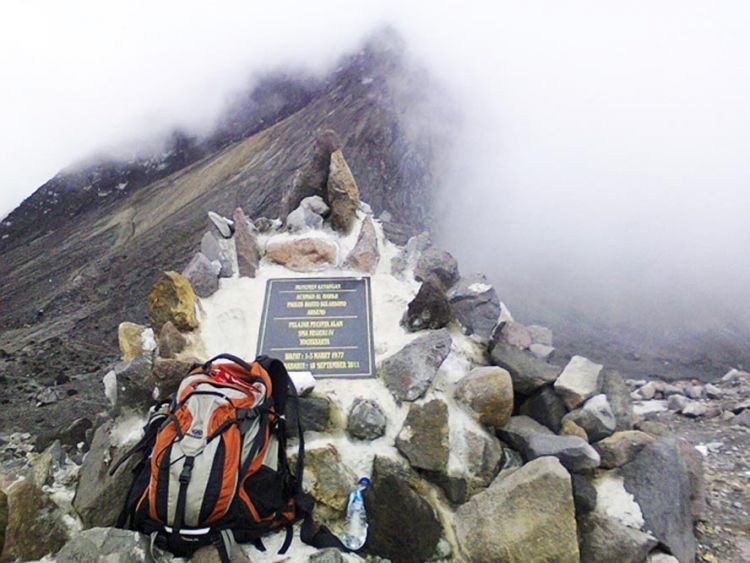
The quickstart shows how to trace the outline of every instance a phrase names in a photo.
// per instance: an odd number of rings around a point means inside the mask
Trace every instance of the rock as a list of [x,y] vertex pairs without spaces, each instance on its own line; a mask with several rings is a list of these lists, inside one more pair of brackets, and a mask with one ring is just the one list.
[[508,444],[514,449],[523,452],[527,449],[530,439],[537,434],[541,434],[553,436],[554,434],[545,426],[532,419],[527,416],[512,416],[508,422],[501,426],[496,428],[496,432],[499,438]]
[[543,458],[534,461],[506,476],[500,475],[487,490],[476,495],[457,510],[455,520],[456,540],[470,561],[495,561],[516,562],[539,561],[579,562],[579,557],[574,506],[570,476],[555,458]]
[[456,259],[449,253],[434,246],[430,246],[421,255],[417,261],[414,271],[414,276],[417,281],[423,281],[434,276],[441,282],[446,290],[450,289],[459,279],[458,265]]
[[343,266],[371,274],[375,273],[380,257],[376,233],[372,219],[369,215],[362,223],[359,235],[355,246],[349,254]]
[[580,518],[580,515],[591,511],[595,509],[597,498],[597,492],[589,477],[579,474],[571,474],[572,488],[577,517]]
[[546,456],[555,456],[570,472],[577,472],[598,467],[600,463],[599,455],[585,440],[577,436],[561,436],[538,434],[533,434],[530,439],[526,448],[522,453],[527,461]]
[[[153,387],[151,383],[151,376],[153,364],[150,358],[145,356],[140,356],[132,360],[115,364],[112,371],[108,373],[106,377],[111,377],[111,384],[115,387],[111,390],[113,396],[108,395],[111,399],[114,412],[119,412],[125,408],[133,408],[138,409],[147,408],[153,401],[152,395]],[[107,384],[105,381],[105,389]]]
[[[325,431],[329,424],[330,419],[331,403],[327,397],[311,396],[299,398],[299,402],[300,418],[302,426],[304,432],[312,431],[319,432]],[[294,437],[298,436],[297,421],[297,415],[293,408],[290,408],[290,403],[288,403],[287,410],[287,436]]]
[[21,481],[7,489],[7,523],[3,551],[3,560],[35,560],[58,551],[69,538],[63,519],[63,513],[57,506],[37,485],[30,481]]
[[411,405],[403,426],[396,440],[396,447],[409,461],[412,467],[432,471],[443,472],[447,466],[449,451],[448,409],[446,404],[438,399],[434,399],[422,405],[416,404]]
[[96,527],[76,533],[55,556],[55,560],[61,563],[85,562],[114,563],[144,563],[151,562],[149,537],[137,532],[107,527]]
[[649,434],[636,430],[631,431],[619,431],[604,439],[593,444],[594,449],[600,454],[602,468],[617,468],[628,463],[647,445],[653,442],[655,438]]
[[441,283],[433,278],[431,278],[423,282],[415,298],[410,302],[400,324],[411,332],[427,329],[435,330],[445,327],[453,318],[453,311]]
[[181,274],[188,279],[196,295],[203,298],[209,297],[219,289],[219,275],[221,271],[221,265],[219,261],[211,262],[203,253],[198,252]]
[[706,414],[707,410],[705,405],[697,401],[688,401],[686,405],[682,408],[681,413],[685,416],[692,418],[697,418],[702,416]]
[[313,271],[337,265],[338,248],[333,242],[320,238],[304,238],[289,240],[271,240],[266,247],[266,258],[271,261],[282,265],[293,271]]
[[554,391],[550,385],[545,385],[536,391],[527,399],[521,405],[519,411],[521,415],[525,415],[530,417],[537,421],[556,433],[560,432],[563,418],[567,412],[562,400]]
[[195,362],[173,359],[157,358],[154,363],[151,377],[149,383],[152,389],[157,388],[151,397],[157,400],[163,400],[176,392],[182,380],[189,372]]
[[531,337],[532,345],[535,344],[542,346],[549,347],[553,347],[553,333],[549,328],[538,325],[530,325],[525,328],[526,330]]
[[41,489],[46,485],[51,485],[53,480],[54,473],[56,469],[60,468],[64,461],[65,455],[62,450],[60,441],[56,440],[51,444],[40,454],[29,454],[28,458],[30,459],[32,467],[31,476],[34,483]]
[[86,433],[93,425],[92,421],[89,418],[81,417],[76,419],[64,428],[57,436],[62,445],[73,446],[86,441]]
[[37,392],[34,396],[35,402],[35,406],[38,407],[53,404],[64,398],[65,396],[62,390],[56,387],[46,387]]
[[355,180],[348,165],[345,160],[341,150],[335,150],[330,157],[330,165],[327,184],[327,201],[331,209],[330,221],[334,229],[345,234],[350,232],[354,223],[359,203],[359,191]]
[[355,438],[363,440],[374,440],[384,435],[387,423],[387,419],[384,412],[375,401],[358,398],[354,402],[348,415],[347,428],[348,433]]
[[175,327],[181,331],[190,331],[198,327],[198,322],[195,312],[196,296],[188,280],[183,276],[174,271],[164,273],[151,289],[149,295],[149,316],[151,324],[155,331],[159,332],[167,321],[172,321]]
[[491,344],[491,359],[492,363],[505,369],[510,373],[512,379],[515,392],[528,395],[544,385],[554,382],[561,371],[558,367],[545,363],[526,352],[501,340]]
[[598,393],[601,385],[600,378],[602,366],[593,362],[581,356],[573,356],[554,384],[554,389],[563,399],[568,409],[574,409],[590,397]]
[[744,426],[750,428],[750,409],[746,409],[732,418],[732,424]]
[[632,495],[640,507],[648,530],[682,562],[692,563],[695,559],[696,541],[693,532],[693,523],[690,498],[690,481],[686,464],[676,440],[669,438],[661,438],[644,447],[636,456],[633,461],[623,466],[620,470],[624,478],[625,489]]
[[537,358],[546,361],[550,360],[553,356],[555,351],[555,347],[548,346],[541,344],[534,343],[529,347],[529,351]]
[[240,276],[254,278],[258,269],[260,260],[260,255],[256,239],[250,227],[251,224],[242,209],[239,207],[235,209],[233,216],[235,227],[234,239],[237,257],[237,263]]
[[521,350],[526,350],[531,346],[532,342],[531,336],[525,326],[515,321],[507,321],[499,325],[493,338],[501,340]]
[[668,409],[674,411],[679,412],[687,406],[691,401],[686,397],[682,395],[675,394],[668,397],[667,404]]
[[703,396],[704,388],[699,385],[690,385],[685,390],[685,394],[690,398],[696,400],[701,399]]
[[568,419],[575,423],[586,431],[590,441],[595,442],[607,437],[615,431],[616,423],[614,415],[607,400],[606,395],[600,394],[592,397],[585,402],[581,408],[572,411],[565,415],[564,420]]
[[710,384],[705,385],[704,389],[706,396],[710,399],[721,399],[723,396],[723,391],[717,386],[713,384],[709,383]]
[[704,473],[703,457],[693,445],[683,438],[677,439],[677,445],[687,470],[688,476],[690,504],[694,522],[704,520],[707,514],[706,487]]
[[212,211],[208,211],[208,215],[211,225],[213,225],[221,236],[226,239],[231,238],[234,232],[234,223],[230,220]]
[[633,427],[633,410],[632,401],[626,384],[623,378],[619,372],[612,369],[604,368],[601,372],[601,392],[606,395],[616,421],[616,431],[629,430]]
[[456,318],[461,325],[465,334],[476,335],[482,342],[487,342],[498,321],[500,310],[500,302],[494,287],[488,283],[487,278],[479,273],[459,280],[449,292],[448,297]]
[[221,269],[219,273],[220,277],[227,278],[234,276],[235,245],[235,241],[224,239],[213,231],[205,232],[201,242],[200,252],[211,262],[219,262]]
[[464,405],[479,423],[492,428],[505,424],[512,415],[514,400],[512,381],[509,373],[503,368],[493,366],[475,368],[458,382],[455,389],[455,398],[460,404]]
[[434,554],[443,532],[439,521],[433,509],[425,498],[426,491],[419,487],[418,479],[409,469],[394,461],[377,455],[373,463],[372,486],[367,495],[366,502],[369,526],[365,551],[398,562],[427,561]]
[[8,514],[8,501],[6,493],[0,488],[0,554],[3,553],[6,530],[7,529],[9,512]]
[[383,361],[379,367],[378,372],[391,392],[400,400],[414,401],[423,395],[429,387],[439,368],[450,352],[452,339],[447,329],[442,329],[437,331],[432,331],[416,339],[408,344],[401,350]]
[[631,397],[642,400],[650,400],[654,398],[656,394],[656,387],[654,382],[650,381],[633,393]]
[[679,563],[679,560],[673,556],[659,551],[654,551],[648,555],[646,563]]
[[305,487],[315,500],[337,511],[344,511],[348,500],[348,496],[352,488],[357,483],[357,475],[343,463],[337,449],[332,445],[309,449],[305,453]]
[[143,354],[144,350],[142,336],[147,327],[137,324],[129,322],[121,322],[118,328],[118,341],[122,359],[126,361],[131,360]]
[[300,206],[290,213],[287,217],[286,222],[287,230],[291,233],[297,233],[309,230],[318,230],[322,229],[324,221],[322,216],[314,212],[308,207]]
[[160,358],[173,358],[187,347],[187,340],[183,334],[179,332],[171,321],[167,321],[163,326],[160,332],[158,344],[159,354]]
[[393,275],[397,277],[402,277],[405,271],[415,267],[418,259],[425,250],[431,246],[431,241],[428,233],[424,232],[410,238],[399,255],[393,258],[391,264],[391,270]]
[[281,222],[278,220],[272,220],[268,218],[264,217],[259,217],[254,220],[253,223],[258,233],[265,234],[277,229],[281,226]]
[[308,209],[314,213],[322,217],[326,216],[329,213],[330,209],[321,196],[315,195],[303,199],[300,203],[300,207]]
[[328,548],[320,550],[308,557],[308,563],[345,563],[345,562],[340,550],[336,548]]
[[588,442],[589,441],[589,437],[586,431],[580,426],[574,422],[570,419],[563,419],[559,433],[559,435],[564,436],[577,436]]

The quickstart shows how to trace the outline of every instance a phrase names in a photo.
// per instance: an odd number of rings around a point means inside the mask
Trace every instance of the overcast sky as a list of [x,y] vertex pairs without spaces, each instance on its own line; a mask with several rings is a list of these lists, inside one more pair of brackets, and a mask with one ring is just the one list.
[[388,22],[404,35],[409,49],[443,83],[464,116],[445,185],[451,201],[445,220],[461,233],[461,258],[470,268],[491,262],[498,271],[508,264],[522,277],[563,281],[586,292],[591,286],[617,288],[612,296],[620,305],[643,285],[693,287],[692,301],[722,294],[745,304],[750,280],[750,126],[749,3],[744,0],[703,2],[685,0],[611,1],[421,2],[385,1],[369,7],[350,1],[278,2],[133,2],[4,0],[0,12],[0,216],[4,215],[60,169],[98,150],[146,141],[178,125],[198,130],[211,124],[227,94],[247,85],[252,73],[281,66],[329,70],[340,54],[355,47],[367,33]]

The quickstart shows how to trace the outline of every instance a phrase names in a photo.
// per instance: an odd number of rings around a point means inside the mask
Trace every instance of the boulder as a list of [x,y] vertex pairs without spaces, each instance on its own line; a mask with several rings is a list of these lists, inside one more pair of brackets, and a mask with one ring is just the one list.
[[533,343],[531,335],[524,325],[515,321],[506,321],[498,325],[493,335],[494,340],[502,341],[521,350],[527,350]]
[[317,230],[322,229],[324,221],[322,216],[314,212],[308,207],[301,205],[293,211],[287,216],[286,223],[287,230],[291,233],[297,233],[309,230]]
[[235,209],[233,216],[235,227],[234,237],[237,259],[237,263],[240,276],[254,278],[258,269],[260,260],[260,255],[256,238],[251,229],[252,222],[250,222],[242,209],[239,207]]
[[603,368],[601,372],[601,392],[606,395],[616,421],[616,431],[630,430],[633,426],[633,412],[632,401],[627,386],[624,379],[618,371],[611,369]]
[[51,499],[33,482],[25,480],[12,485],[7,491],[7,524],[5,531],[2,559],[16,561],[38,560],[48,554],[56,552],[64,545],[68,538],[68,534],[63,518],[63,513]]
[[443,531],[435,512],[426,499],[426,491],[412,471],[395,461],[377,455],[373,461],[372,488],[367,492],[366,502],[369,526],[365,550],[369,553],[397,562],[412,562],[429,560],[436,550]]
[[151,289],[148,296],[149,304],[149,316],[151,324],[155,332],[159,332],[167,321],[171,321],[178,330],[185,331],[190,331],[198,327],[198,321],[195,313],[196,301],[196,296],[188,280],[177,272],[170,271],[164,273]]
[[212,262],[202,253],[198,251],[181,274],[188,279],[196,295],[203,298],[209,297],[219,289],[219,275],[221,271],[221,266],[219,261]]
[[330,157],[330,165],[327,183],[327,201],[330,207],[330,222],[334,229],[345,234],[350,232],[355,221],[357,210],[359,206],[359,191],[355,180],[348,165],[345,160],[341,150],[335,150]]
[[210,223],[223,238],[227,239],[231,238],[234,232],[234,222],[212,211],[208,211],[208,216]]
[[620,470],[624,478],[625,489],[632,495],[640,507],[648,530],[652,532],[656,539],[681,561],[691,563],[695,561],[696,541],[693,531],[693,521],[691,509],[689,472],[677,440],[663,437],[644,447],[631,462],[623,466]]
[[555,436],[550,430],[530,417],[521,415],[511,417],[510,420],[503,425],[496,428],[496,432],[499,438],[516,450],[523,453],[527,448],[532,436],[539,434]]
[[431,331],[409,343],[401,350],[383,361],[379,367],[378,372],[388,388],[398,399],[403,400],[413,401],[424,395],[440,367],[449,354],[451,349],[452,339],[447,329],[442,329],[437,331]]
[[555,352],[555,348],[547,345],[532,343],[529,347],[529,352],[537,358],[544,361],[548,361],[553,358]]
[[554,389],[563,399],[568,409],[575,409],[588,398],[598,393],[601,387],[600,377],[602,366],[593,362],[581,356],[574,356],[560,374],[554,384]]
[[330,208],[325,202],[323,198],[319,195],[316,195],[304,198],[300,203],[300,207],[308,209],[319,216],[324,217],[330,212]]
[[386,427],[387,421],[386,415],[380,407],[375,401],[358,398],[354,402],[349,413],[347,423],[347,431],[352,437],[363,440],[374,440],[384,435]]
[[409,461],[412,467],[424,470],[442,472],[446,469],[449,453],[449,442],[448,411],[447,406],[442,400],[434,399],[424,404],[412,404],[396,441],[396,447]]
[[344,511],[352,488],[357,483],[357,475],[343,463],[338,451],[334,445],[323,446],[305,450],[305,474],[304,483],[305,487],[315,500],[336,511]]
[[704,520],[707,514],[706,487],[704,473],[703,457],[693,445],[683,438],[677,439],[677,446],[684,462],[688,473],[689,495],[691,507],[691,511],[694,521]]
[[401,321],[402,326],[411,332],[427,329],[435,330],[445,327],[453,318],[453,311],[441,283],[434,278],[430,278],[423,282],[417,294],[410,303]]
[[195,362],[173,359],[157,358],[154,363],[152,373],[149,382],[151,389],[156,389],[153,393],[152,397],[157,400],[163,400],[176,392],[182,380],[189,372]]
[[476,335],[482,342],[487,342],[498,321],[500,313],[500,302],[494,287],[488,283],[487,278],[479,273],[471,276],[460,279],[449,292],[448,297],[454,313],[465,334]]
[[455,389],[455,397],[458,403],[466,407],[470,413],[479,423],[492,428],[505,424],[511,417],[513,409],[514,399],[512,381],[510,375],[505,369],[495,366],[475,368],[457,383]]
[[121,353],[121,356],[124,361],[131,360],[145,353],[142,336],[147,327],[131,322],[122,322],[118,327],[118,341]]
[[172,322],[168,321],[163,326],[159,334],[158,344],[159,356],[168,359],[173,358],[187,347],[187,340],[185,336],[179,332]]
[[594,510],[597,500],[597,492],[589,477],[581,474],[572,474],[571,479],[577,518],[580,518],[580,515]]
[[290,240],[271,240],[266,247],[266,258],[271,261],[282,265],[291,270],[301,272],[318,270],[337,265],[338,248],[334,243],[322,238],[302,238]]
[[602,468],[615,468],[620,467],[631,461],[643,447],[653,442],[655,438],[647,433],[635,430],[629,430],[627,431],[619,431],[604,439],[593,444],[594,449],[600,454]]
[[590,441],[595,442],[601,440],[610,435],[615,431],[616,423],[614,415],[607,400],[606,395],[600,394],[592,397],[585,402],[582,407],[574,410],[565,415],[563,420],[568,419],[584,429]]
[[549,347],[553,347],[553,333],[549,328],[538,325],[530,325],[525,328],[532,340],[532,344],[536,344],[542,346]]
[[691,401],[687,397],[677,394],[675,394],[668,397],[667,404],[668,409],[674,411],[679,412],[683,410]]
[[571,472],[579,472],[598,467],[600,463],[600,455],[585,440],[577,436],[560,436],[541,434],[533,434],[529,440],[526,448],[521,452],[527,461],[546,456],[554,456]]
[[[329,424],[331,411],[331,402],[328,397],[316,396],[299,397],[299,411],[301,424],[304,432],[312,431],[319,432],[325,431]],[[287,403],[287,436],[294,437],[298,436],[297,414],[293,408],[289,408],[291,403]]]
[[556,367],[536,358],[532,355],[502,340],[491,344],[491,363],[507,370],[511,376],[515,392],[528,395],[544,385],[554,382],[560,373],[560,368]]
[[580,426],[574,422],[570,419],[563,419],[560,430],[559,431],[559,435],[564,436],[577,436],[588,442],[589,441],[589,437],[586,431]]
[[696,400],[691,400],[693,401],[688,401],[686,405],[681,409],[681,414],[690,418],[698,418],[705,415],[708,409],[704,404]]
[[201,241],[200,251],[211,263],[218,262],[221,267],[219,276],[223,278],[228,278],[234,276],[235,242],[233,239],[229,240],[223,238],[213,231],[207,231],[204,235]]
[[355,246],[349,254],[345,261],[344,266],[350,268],[366,273],[371,274],[375,273],[380,257],[376,233],[372,219],[369,215],[362,223],[359,235]]
[[111,400],[114,412],[119,412],[124,408],[141,409],[146,408],[153,402],[152,395],[151,375],[153,363],[149,357],[140,356],[130,361],[119,362],[113,366],[112,375],[114,390],[114,396]]
[[521,404],[519,411],[521,415],[525,415],[530,417],[537,421],[556,433],[560,432],[563,418],[567,411],[562,400],[554,391],[551,385],[545,385],[536,391]]
[[459,277],[458,265],[456,259],[449,253],[434,246],[430,246],[421,254],[416,263],[414,271],[414,276],[417,281],[423,281],[433,276],[440,280],[446,290],[450,288],[458,281]]
[[406,270],[414,268],[419,258],[424,251],[431,246],[431,240],[428,232],[423,232],[410,238],[399,255],[393,258],[391,264],[391,271],[394,276],[398,277],[402,277]]
[[146,535],[133,531],[107,527],[96,527],[78,533],[63,546],[54,559],[61,563],[85,562],[110,563],[148,563],[152,561],[150,554],[150,541]]
[[574,505],[570,476],[555,458],[542,458],[531,462],[508,475],[499,475],[488,489],[476,495],[457,510],[455,518],[456,538],[467,559],[473,561],[495,561],[516,562],[539,561],[578,562],[579,558]]

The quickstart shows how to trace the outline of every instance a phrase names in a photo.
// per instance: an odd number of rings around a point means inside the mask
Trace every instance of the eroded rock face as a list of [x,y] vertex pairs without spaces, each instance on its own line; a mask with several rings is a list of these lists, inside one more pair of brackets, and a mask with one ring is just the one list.
[[355,180],[341,150],[335,150],[330,157],[330,165],[327,184],[327,201],[330,208],[330,222],[334,229],[345,234],[350,233],[356,217],[356,213],[359,206],[359,191]]
[[254,278],[258,269],[260,260],[260,254],[255,236],[251,230],[249,221],[243,210],[239,207],[235,209],[233,216],[235,228],[235,232],[234,236],[238,268],[240,276]]
[[425,470],[441,472],[445,470],[448,461],[449,451],[448,407],[443,401],[436,399],[421,405],[415,404],[411,406],[401,431],[396,440],[396,446],[399,450],[409,461],[412,467]]
[[458,508],[455,519],[457,541],[470,561],[494,561],[517,562],[540,561],[579,562],[579,554],[576,530],[575,511],[570,476],[555,458],[545,457],[531,462],[508,475],[500,475],[487,490],[477,494],[465,504]]
[[355,246],[346,259],[344,266],[358,270],[370,274],[374,273],[377,267],[380,256],[375,228],[371,217],[369,215],[362,223],[361,229]]
[[188,280],[179,273],[171,271],[164,273],[160,279],[153,286],[149,294],[149,316],[151,324],[155,331],[159,332],[167,321],[171,321],[178,330],[185,331],[190,331],[198,327],[198,322],[195,312],[196,296]]
[[313,271],[336,265],[337,261],[338,249],[334,243],[321,238],[304,238],[300,239],[270,241],[266,248],[266,258],[271,261],[282,265],[291,270],[300,272]]
[[563,399],[568,409],[575,409],[588,398],[598,393],[601,387],[600,376],[603,367],[581,356],[574,356],[563,370],[559,377],[554,384],[554,389]]
[[514,399],[512,381],[510,375],[505,369],[494,366],[480,367],[474,369],[457,383],[455,390],[455,396],[457,401],[468,408],[469,412],[483,425],[493,428],[504,424],[510,419],[513,409]]

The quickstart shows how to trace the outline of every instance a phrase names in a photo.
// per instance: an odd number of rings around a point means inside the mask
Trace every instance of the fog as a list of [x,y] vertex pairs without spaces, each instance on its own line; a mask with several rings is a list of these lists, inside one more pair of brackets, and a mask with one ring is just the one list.
[[0,10],[0,157],[1,217],[60,169],[96,151],[152,142],[176,126],[199,132],[210,128],[228,94],[247,86],[258,73],[279,67],[304,68],[321,74],[331,69],[340,55],[387,22],[404,36],[409,55],[428,68],[462,118],[452,133],[452,149],[436,200],[436,230],[439,241],[459,257],[463,271],[485,271],[521,319],[548,321],[557,328],[582,315],[634,337],[681,339],[684,329],[736,340],[750,336],[750,229],[747,222],[750,209],[750,37],[746,32],[750,6],[744,1],[548,2],[385,2],[369,7],[340,1],[307,3],[187,2],[5,2]]

